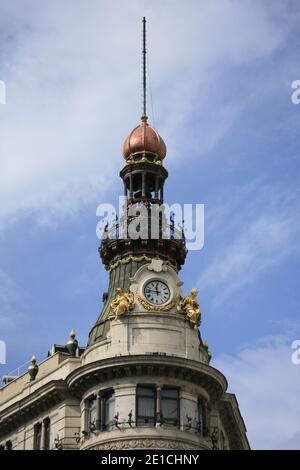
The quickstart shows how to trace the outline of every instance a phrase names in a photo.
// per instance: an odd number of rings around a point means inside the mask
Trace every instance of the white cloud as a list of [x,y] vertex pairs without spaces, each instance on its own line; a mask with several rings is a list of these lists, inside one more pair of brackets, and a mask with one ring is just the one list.
[[229,390],[237,395],[242,415],[245,421],[251,446],[255,449],[300,449],[300,403],[299,399],[300,391],[300,366],[293,365],[291,359],[292,352],[291,345],[293,338],[288,335],[262,338],[251,346],[243,348],[236,356],[228,355],[223,355],[215,359],[213,365],[225,374],[229,382]]
[[[123,2],[54,0],[48,3],[31,0],[2,1],[0,24],[1,47],[0,52],[0,70],[7,85],[7,105],[0,108],[0,156],[1,162],[0,185],[0,217],[3,223],[20,211],[36,209],[45,211],[40,220],[48,223],[52,216],[76,213],[85,203],[98,200],[116,182],[117,174],[116,169],[121,167],[120,149],[123,139],[136,123],[140,108],[140,19],[145,13],[149,20],[149,42],[153,92],[161,120],[160,130],[169,144],[170,152],[178,158],[185,143],[189,141],[192,149],[196,144],[199,153],[205,153],[216,145],[231,126],[239,110],[235,97],[220,103],[218,89],[223,65],[234,68],[254,61],[277,50],[283,44],[298,15],[289,15],[284,7],[268,8],[268,2],[255,3],[248,1],[240,3],[227,0],[210,2],[192,2],[193,14],[190,3],[168,1],[164,3],[140,1]],[[187,124],[193,115],[197,116],[197,130],[191,137]],[[283,15],[286,21],[277,22]],[[193,154],[185,147],[186,155]]]
[[[209,288],[213,290],[214,300],[214,305],[218,306],[234,293],[242,287],[253,282],[266,271],[286,260],[290,255],[299,255],[299,248],[298,241],[300,233],[299,206],[299,190],[289,190],[284,187],[276,188],[276,195],[273,187],[266,185],[259,186],[257,180],[253,185],[249,185],[240,191],[240,209],[235,212],[235,205],[230,201],[222,206],[222,210],[214,212],[208,219],[208,225],[212,224],[214,229],[219,225],[224,226],[223,237],[219,245],[219,249],[201,275],[197,285],[203,290]],[[249,204],[249,190],[255,194]]]

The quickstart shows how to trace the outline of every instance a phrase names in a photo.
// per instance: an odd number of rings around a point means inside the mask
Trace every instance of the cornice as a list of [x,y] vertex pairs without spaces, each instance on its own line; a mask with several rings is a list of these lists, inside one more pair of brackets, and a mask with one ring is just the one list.
[[34,391],[22,399],[17,401],[12,405],[4,409],[0,414],[0,438],[10,433],[28,420],[33,418],[38,415],[44,410],[47,410],[61,401],[69,394],[66,382],[63,380],[54,380],[47,383],[37,390]]
[[210,366],[200,362],[173,356],[149,355],[141,355],[119,356],[100,360],[85,365],[72,372],[66,379],[70,391],[80,398],[93,385],[103,382],[124,377],[155,376],[161,376],[179,378],[195,384],[199,384],[206,389],[210,396],[212,401],[219,399],[225,392],[227,388],[227,382],[225,377],[216,369]]

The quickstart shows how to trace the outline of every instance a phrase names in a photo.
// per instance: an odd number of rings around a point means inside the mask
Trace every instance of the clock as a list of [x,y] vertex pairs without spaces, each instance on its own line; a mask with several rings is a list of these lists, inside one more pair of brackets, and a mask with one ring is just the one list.
[[166,303],[170,298],[170,290],[168,286],[165,282],[158,280],[152,280],[148,282],[147,282],[144,288],[144,295],[148,302],[149,302],[155,305],[161,305]]

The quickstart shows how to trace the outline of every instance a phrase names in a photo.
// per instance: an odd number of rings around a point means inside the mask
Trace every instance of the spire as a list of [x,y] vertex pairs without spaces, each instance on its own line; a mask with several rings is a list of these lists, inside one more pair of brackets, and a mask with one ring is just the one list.
[[143,64],[143,118],[146,118],[147,114],[146,113],[146,96],[147,92],[146,87],[146,19],[147,18],[143,17],[143,48],[142,52]]

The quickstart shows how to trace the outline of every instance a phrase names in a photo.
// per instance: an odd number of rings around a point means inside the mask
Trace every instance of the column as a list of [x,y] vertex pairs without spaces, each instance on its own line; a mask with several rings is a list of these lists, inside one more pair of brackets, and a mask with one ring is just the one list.
[[42,422],[41,429],[41,450],[46,450],[46,422],[45,418]]
[[146,175],[144,171],[142,174],[142,197],[143,199],[146,195]]
[[162,387],[158,386],[156,388],[156,421],[157,423],[161,423],[162,422],[161,407],[161,388]]
[[133,197],[133,181],[132,174],[130,174],[129,177],[129,195],[130,201]]
[[100,392],[98,392],[96,400],[96,430],[99,431],[101,430],[102,409],[102,397]]
[[164,197],[164,183],[162,183],[160,194],[160,203],[163,203]]
[[103,431],[105,430],[105,401],[102,396],[100,402],[101,423],[101,425],[100,430]]

